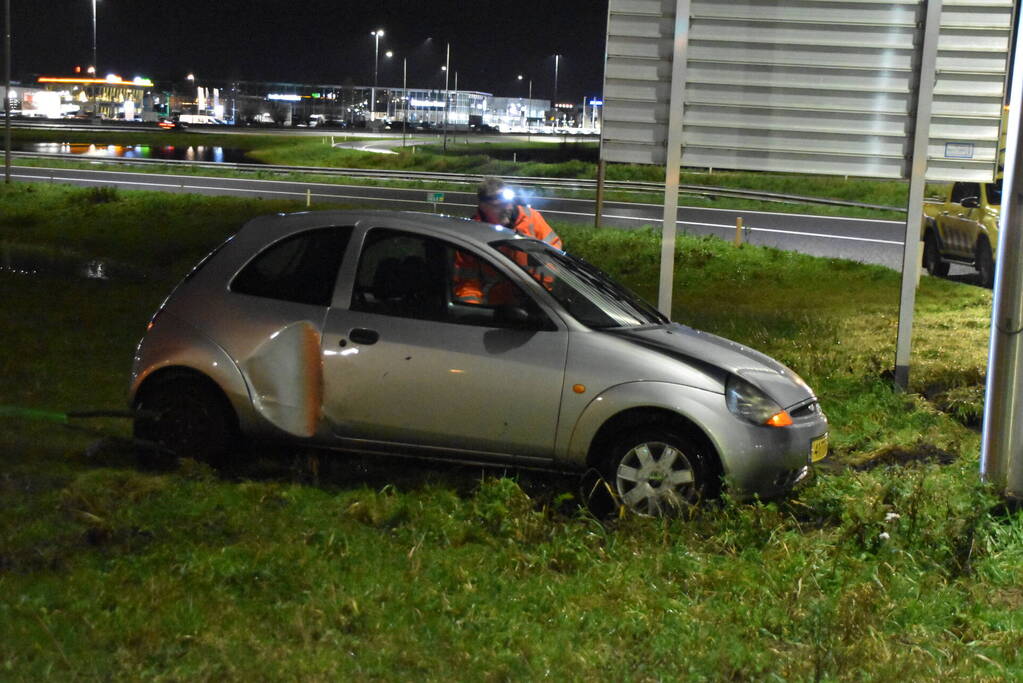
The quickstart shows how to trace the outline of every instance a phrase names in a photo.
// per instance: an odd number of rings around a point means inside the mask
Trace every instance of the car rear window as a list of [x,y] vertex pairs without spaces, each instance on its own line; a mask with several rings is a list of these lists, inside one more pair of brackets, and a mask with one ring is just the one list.
[[320,306],[330,305],[339,268],[352,233],[352,227],[333,227],[307,231],[287,238],[268,247],[247,264],[231,283],[230,290],[236,293]]

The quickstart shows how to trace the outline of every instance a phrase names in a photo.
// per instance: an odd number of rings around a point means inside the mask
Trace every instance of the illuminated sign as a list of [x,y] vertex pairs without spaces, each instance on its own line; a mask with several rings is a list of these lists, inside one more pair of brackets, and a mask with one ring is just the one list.
[[601,99],[592,99],[587,103],[591,106],[602,106],[603,104],[603,100]]
[[411,106],[416,107],[433,107],[444,108],[446,105],[446,103],[442,101],[422,100],[415,99],[411,99],[410,102]]
[[269,94],[266,99],[270,100],[285,101],[296,102],[301,100],[303,96],[292,94]]
[[38,77],[38,83],[86,84],[118,85],[142,87],[154,87],[150,79],[137,77],[130,81],[125,81],[120,76],[110,75],[103,79],[93,78]]

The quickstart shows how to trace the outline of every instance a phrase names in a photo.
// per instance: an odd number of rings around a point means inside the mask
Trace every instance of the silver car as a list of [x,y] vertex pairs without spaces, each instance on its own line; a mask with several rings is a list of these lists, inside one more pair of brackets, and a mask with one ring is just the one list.
[[327,211],[255,218],[206,258],[181,282],[156,313],[135,355],[130,388],[137,438],[163,445],[153,451],[220,462],[241,455],[237,442],[283,442],[367,454],[391,454],[521,467],[599,472],[619,504],[642,514],[658,514],[718,492],[723,482],[739,497],[784,493],[807,474],[809,465],[827,454],[828,424],[812,391],[794,372],[765,355],[731,341],[673,322],[587,262],[504,228],[468,220],[416,213]]

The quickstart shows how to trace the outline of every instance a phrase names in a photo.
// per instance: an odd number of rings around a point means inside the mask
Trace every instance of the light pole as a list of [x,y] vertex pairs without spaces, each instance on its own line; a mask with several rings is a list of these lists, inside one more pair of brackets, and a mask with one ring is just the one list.
[[450,96],[448,76],[450,72],[450,43],[447,43],[446,50],[446,60],[444,68],[445,74],[445,97],[444,120],[444,127],[443,148],[445,152],[447,148],[447,137],[450,102]]
[[407,57],[403,57],[403,83],[402,94],[403,102],[402,145],[404,149],[406,142],[406,138],[408,111],[408,105],[407,76]]
[[[528,81],[528,91],[527,100],[525,108],[525,124],[528,130],[529,120],[529,114],[531,98],[532,88],[532,81],[530,78]],[[525,77],[520,73],[517,78],[520,81],[524,80]]]
[[[390,91],[388,91],[388,96],[386,101],[385,114],[385,119],[390,119],[391,115],[391,107],[392,99]],[[389,59],[393,58],[394,54],[391,50],[385,51],[385,58]]]
[[[527,129],[527,142],[531,142],[531,137],[529,119],[529,114],[531,109],[532,89],[532,80],[528,79],[528,94],[525,109],[525,125]],[[520,74],[518,80],[523,80],[524,76]]]
[[371,90],[371,122],[375,117],[375,105],[376,89],[378,85],[379,48],[379,40],[384,34],[383,29],[379,29],[370,33],[375,39],[375,51],[374,74],[374,82],[373,87]]
[[5,184],[10,184],[11,180],[11,130],[10,107],[11,85],[11,23],[10,0],[5,0],[5,81],[4,102],[5,124]]
[[555,58],[554,87],[554,102],[552,103],[555,113],[555,126],[557,123],[557,111],[558,89],[558,76],[560,55],[556,53]]
[[92,6],[93,43],[92,58],[92,65],[96,73],[98,73],[97,45],[97,0],[92,0],[91,4]]
[[[195,107],[195,112],[197,116],[199,113],[199,107],[198,103],[199,99],[198,94],[198,88],[194,87]],[[186,79],[190,82],[190,86],[195,86],[195,77],[193,73],[188,73]]]

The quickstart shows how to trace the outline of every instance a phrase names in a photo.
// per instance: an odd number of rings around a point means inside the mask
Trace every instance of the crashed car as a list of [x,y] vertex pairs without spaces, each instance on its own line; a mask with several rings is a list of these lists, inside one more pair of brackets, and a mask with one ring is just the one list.
[[[254,219],[198,264],[161,305],[136,351],[129,390],[138,439],[160,445],[153,457],[168,453],[220,463],[245,456],[238,444],[279,442],[365,454],[396,455],[565,471],[599,472],[620,505],[642,514],[657,515],[717,493],[724,482],[736,496],[771,496],[786,492],[807,475],[811,464],[827,455],[828,423],[812,390],[791,369],[743,345],[672,321],[586,261],[505,228],[464,219],[418,213],[325,211],[274,215]],[[491,299],[467,305],[453,291],[467,258],[486,274]]]

